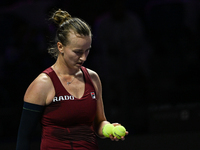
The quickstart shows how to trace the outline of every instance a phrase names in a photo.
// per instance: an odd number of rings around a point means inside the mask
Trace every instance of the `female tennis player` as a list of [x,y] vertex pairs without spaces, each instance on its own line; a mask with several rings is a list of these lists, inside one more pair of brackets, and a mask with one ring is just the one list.
[[[39,121],[41,121],[42,129],[40,150],[66,150],[68,149],[73,150],[98,150],[97,136],[104,138],[102,131],[102,128],[107,124],[111,124],[106,119],[104,112],[104,108],[102,98],[102,88],[98,73],[84,67],[83,64],[86,60],[91,49],[92,37],[91,30],[87,23],[80,19],[73,17],[67,12],[60,9],[53,14],[52,19],[57,25],[57,32],[55,38],[55,45],[49,48],[49,53],[56,58],[56,63],[45,70],[31,83],[26,92],[24,98],[24,104],[18,133],[17,146],[16,150],[30,150],[31,135]],[[120,140],[110,134],[110,139],[114,141]],[[119,123],[111,123],[115,126],[119,125]],[[124,136],[120,138],[124,141]]]

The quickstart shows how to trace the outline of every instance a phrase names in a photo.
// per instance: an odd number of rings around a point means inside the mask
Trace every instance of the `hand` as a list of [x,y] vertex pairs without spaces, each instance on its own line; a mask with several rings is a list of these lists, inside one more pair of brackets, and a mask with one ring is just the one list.
[[[112,141],[118,141],[120,140],[116,137],[114,137],[111,133],[110,138]],[[111,123],[115,126],[118,126],[122,124],[116,123]],[[121,139],[123,142],[125,140],[125,136],[122,136]],[[129,134],[127,130],[126,133],[127,136]]]

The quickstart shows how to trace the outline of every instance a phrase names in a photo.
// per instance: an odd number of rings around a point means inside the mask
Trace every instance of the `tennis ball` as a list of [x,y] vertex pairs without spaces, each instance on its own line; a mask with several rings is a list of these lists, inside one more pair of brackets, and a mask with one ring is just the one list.
[[109,138],[110,136],[108,135],[112,134],[112,132],[114,127],[115,126],[111,124],[108,124],[104,125],[104,126],[102,130],[102,132],[104,136]]
[[125,136],[126,132],[126,130],[123,126],[119,125],[120,126],[115,126],[113,129],[113,136],[118,137],[116,138],[121,139],[121,136]]

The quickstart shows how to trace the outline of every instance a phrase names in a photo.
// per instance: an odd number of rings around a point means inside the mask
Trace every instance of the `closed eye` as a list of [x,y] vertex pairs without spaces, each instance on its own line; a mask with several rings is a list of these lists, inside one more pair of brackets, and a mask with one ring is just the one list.
[[90,52],[90,49],[88,49],[84,52]]
[[83,53],[83,51],[81,50],[74,50],[74,53],[77,55],[82,55]]
[[[81,55],[85,52],[82,50],[78,50],[73,52],[77,54],[77,55]],[[88,53],[90,50],[90,48],[86,50],[85,53]]]
[[76,54],[82,54],[84,52],[80,51],[75,51]]

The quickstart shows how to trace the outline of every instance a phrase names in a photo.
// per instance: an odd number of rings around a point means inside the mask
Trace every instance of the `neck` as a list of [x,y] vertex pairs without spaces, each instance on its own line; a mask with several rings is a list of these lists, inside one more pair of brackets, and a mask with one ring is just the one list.
[[64,68],[60,66],[55,63],[52,67],[56,73],[59,77],[60,78],[64,81],[65,81],[66,84],[69,85],[74,81],[78,74],[78,72],[71,73],[69,72],[65,69],[62,69]]

